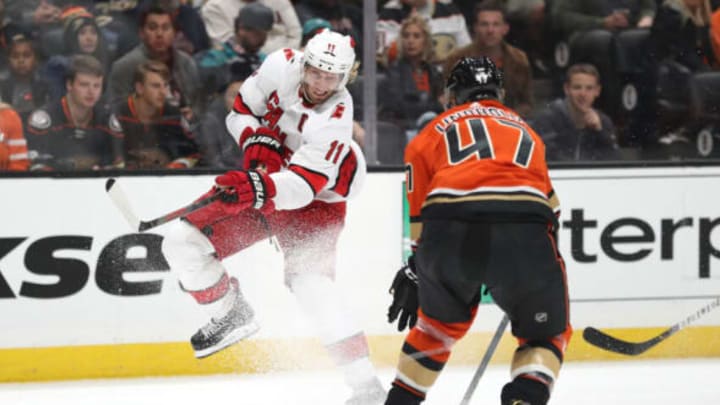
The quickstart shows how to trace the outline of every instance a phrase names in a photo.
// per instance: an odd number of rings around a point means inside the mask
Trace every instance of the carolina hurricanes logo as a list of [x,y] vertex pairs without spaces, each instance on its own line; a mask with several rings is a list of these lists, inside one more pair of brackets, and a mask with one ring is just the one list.
[[335,44],[331,43],[329,43],[328,42],[326,51],[324,51],[324,54],[327,54],[332,56],[335,57],[335,48],[336,48]]

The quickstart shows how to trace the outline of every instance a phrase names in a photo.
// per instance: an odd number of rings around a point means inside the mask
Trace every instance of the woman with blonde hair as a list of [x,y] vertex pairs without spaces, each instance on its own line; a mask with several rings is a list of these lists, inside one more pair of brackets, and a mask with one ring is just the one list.
[[380,103],[379,110],[379,119],[396,123],[406,131],[414,131],[418,130],[416,120],[426,112],[439,112],[443,110],[440,101],[442,93],[442,76],[433,62],[434,56],[431,34],[428,23],[421,17],[417,15],[412,15],[401,23],[400,35],[397,44],[397,59],[388,66],[385,80],[377,86]]

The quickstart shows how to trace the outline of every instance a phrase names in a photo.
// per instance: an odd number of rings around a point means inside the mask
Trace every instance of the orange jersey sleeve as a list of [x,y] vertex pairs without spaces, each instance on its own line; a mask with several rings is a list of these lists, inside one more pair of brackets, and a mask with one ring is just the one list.
[[5,170],[21,171],[28,170],[29,166],[29,162],[27,144],[23,134],[22,122],[18,114],[12,109],[8,108],[0,109],[0,169]]
[[485,101],[466,104],[445,112],[430,122],[406,148],[406,165],[408,172],[408,198],[411,216],[427,215],[446,217],[467,217],[475,215],[516,214],[540,215],[547,218],[553,217],[558,204],[553,192],[545,158],[545,146],[541,139],[516,113],[497,102]]

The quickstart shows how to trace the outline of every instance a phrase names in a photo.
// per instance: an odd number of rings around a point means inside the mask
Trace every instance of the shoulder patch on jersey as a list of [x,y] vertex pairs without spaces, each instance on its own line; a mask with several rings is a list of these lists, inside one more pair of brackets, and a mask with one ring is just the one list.
[[111,131],[118,132],[122,132],[122,128],[120,123],[115,114],[111,113],[108,121],[108,125]]
[[47,129],[51,126],[52,122],[51,118],[47,111],[43,110],[35,110],[31,115],[29,119],[29,125],[30,125],[38,129]]
[[294,52],[292,49],[288,48],[284,48],[283,50],[286,60],[291,60],[294,56]]
[[337,104],[331,116],[331,118],[335,118],[340,119],[342,116],[345,110],[345,105],[344,103],[341,103]]

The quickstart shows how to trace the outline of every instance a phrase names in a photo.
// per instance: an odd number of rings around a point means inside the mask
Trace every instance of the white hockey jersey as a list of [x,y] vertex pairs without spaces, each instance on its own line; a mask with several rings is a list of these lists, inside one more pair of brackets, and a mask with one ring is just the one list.
[[279,128],[286,152],[286,164],[280,172],[270,174],[276,185],[277,194],[273,199],[276,209],[287,210],[300,208],[309,204],[315,199],[327,202],[338,202],[351,198],[360,190],[366,175],[366,163],[360,147],[352,140],[353,114],[353,103],[349,92],[344,88],[336,92],[324,103],[311,105],[304,101],[301,91],[301,83],[303,75],[303,54],[299,51],[285,48],[274,52],[267,57],[259,69],[245,81],[239,90],[232,111],[227,115],[226,126],[237,142],[246,127],[254,128],[265,126],[273,129]]

